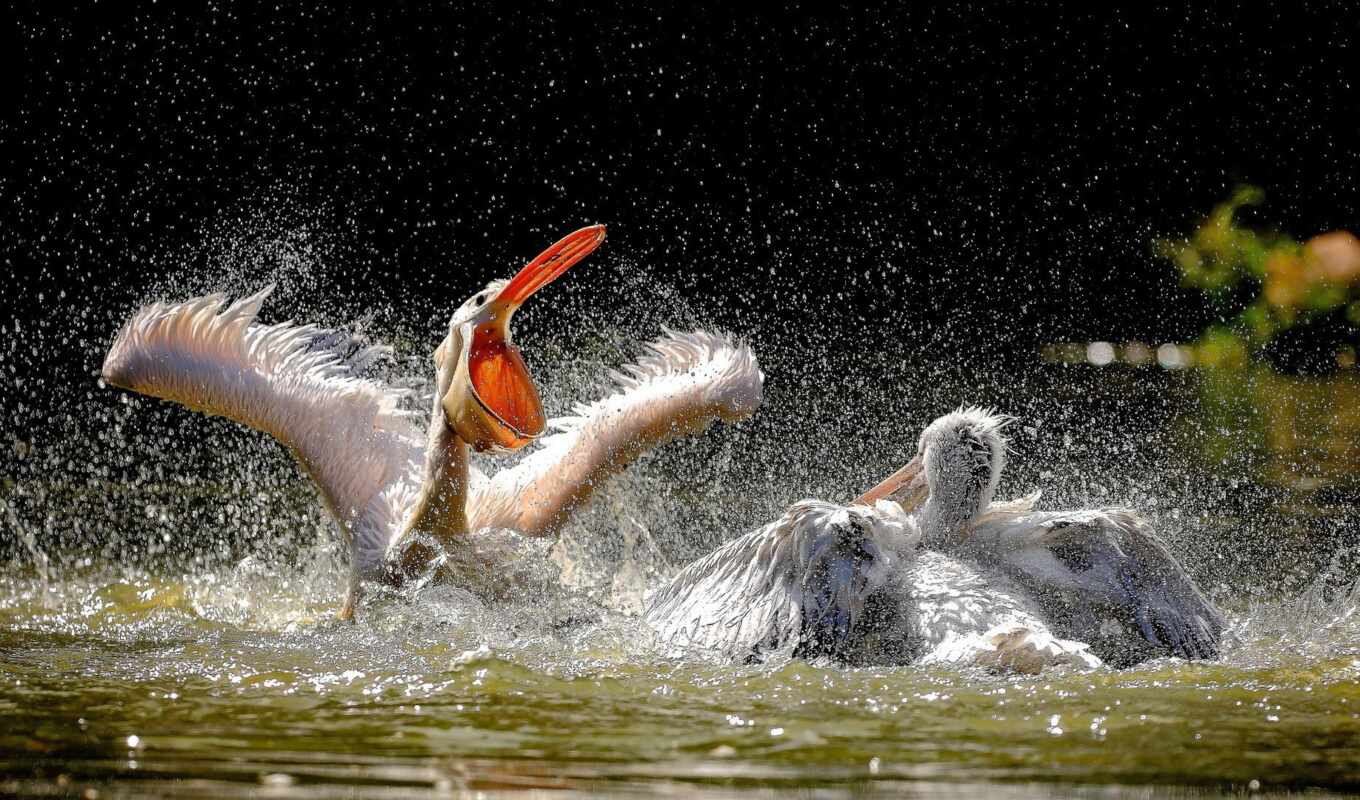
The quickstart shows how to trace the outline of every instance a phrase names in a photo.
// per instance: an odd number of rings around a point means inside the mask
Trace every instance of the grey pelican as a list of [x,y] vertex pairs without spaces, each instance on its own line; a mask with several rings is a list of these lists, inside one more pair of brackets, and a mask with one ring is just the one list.
[[921,434],[913,460],[847,506],[813,500],[796,503],[778,520],[734,540],[686,567],[650,598],[644,617],[668,648],[709,650],[727,659],[752,660],[777,652],[857,663],[966,663],[1031,672],[1054,664],[1127,666],[1158,655],[1217,658],[1224,621],[1141,515],[1119,508],[1067,511],[1036,511],[1038,493],[1010,502],[993,501],[1005,460],[1004,417],[977,408],[964,408],[933,421]]
[[[350,552],[349,580],[341,618],[352,617],[364,580],[395,583],[435,566],[469,581],[492,579],[484,568],[506,544],[504,530],[527,536],[552,535],[601,483],[646,450],[677,437],[702,432],[714,419],[738,420],[752,413],[761,402],[763,376],[750,349],[713,332],[665,333],[637,363],[615,374],[615,391],[561,419],[546,420],[535,385],[510,337],[509,320],[521,303],[595,249],[604,240],[604,226],[591,226],[568,235],[530,262],[509,281],[493,281],[452,315],[446,335],[434,354],[437,387],[423,438],[416,414],[402,406],[411,394],[363,375],[360,368],[384,348],[368,348],[347,356],[327,347],[338,335],[311,325],[262,324],[256,319],[273,286],[228,305],[222,294],[169,304],[156,302],[137,311],[120,331],[102,366],[105,383],[231,419],[269,434],[287,447],[313,482]],[[490,478],[469,465],[468,449],[500,451],[522,448],[551,429],[532,454]]]

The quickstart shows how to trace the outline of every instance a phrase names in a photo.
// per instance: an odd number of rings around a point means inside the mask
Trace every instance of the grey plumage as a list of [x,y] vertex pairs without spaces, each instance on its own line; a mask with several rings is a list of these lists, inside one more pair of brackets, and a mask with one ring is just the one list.
[[652,598],[645,617],[664,641],[677,648],[699,648],[732,660],[758,659],[774,652],[853,663],[964,663],[1033,672],[1049,664],[1126,666],[1158,655],[1216,658],[1224,621],[1143,518],[1125,509],[1033,511],[1038,494],[1002,504],[992,500],[1005,460],[1004,417],[978,408],[964,408],[936,420],[922,432],[918,446],[930,493],[922,507],[910,516],[893,500],[879,500],[872,508],[802,500],[777,521],[735,540],[688,566]]
[[1126,666],[1164,654],[1190,659],[1217,659],[1224,625],[1223,617],[1190,578],[1145,518],[1125,508],[999,515],[979,523],[953,552],[1004,574],[1026,588],[1060,635],[1088,642],[1094,652],[1111,665]]

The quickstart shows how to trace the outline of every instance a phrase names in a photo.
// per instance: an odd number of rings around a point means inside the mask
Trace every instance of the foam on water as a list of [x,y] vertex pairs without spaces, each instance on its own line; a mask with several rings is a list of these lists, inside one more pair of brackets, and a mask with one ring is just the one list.
[[[456,587],[430,586],[378,597],[356,625],[333,620],[333,603],[316,602],[305,576],[248,562],[233,570],[180,576],[69,577],[44,594],[38,580],[7,576],[0,592],[0,647],[8,667],[0,689],[0,752],[29,752],[23,765],[0,758],[5,775],[28,774],[35,764],[95,786],[137,779],[147,792],[179,792],[169,781],[191,776],[208,795],[233,796],[276,774],[275,794],[337,793],[381,786],[418,790],[525,787],[615,791],[731,792],[747,786],[875,789],[889,794],[944,781],[957,791],[977,780],[1172,783],[1205,786],[1354,787],[1360,727],[1355,597],[1308,601],[1306,618],[1292,602],[1231,615],[1238,642],[1220,663],[1151,662],[1127,671],[1053,671],[1035,678],[943,669],[843,669],[794,661],[739,667],[664,659],[635,619],[597,608],[514,602],[494,607]],[[7,784],[9,792],[46,790],[39,780]]]

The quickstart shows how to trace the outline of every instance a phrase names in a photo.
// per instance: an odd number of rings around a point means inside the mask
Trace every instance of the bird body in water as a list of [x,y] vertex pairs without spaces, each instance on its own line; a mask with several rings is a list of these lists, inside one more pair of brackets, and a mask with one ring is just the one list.
[[[383,356],[385,348],[334,346],[346,336],[309,325],[261,324],[257,317],[273,286],[229,304],[222,294],[145,306],[124,325],[106,357],[101,374],[106,383],[232,419],[268,434],[287,447],[314,484],[350,553],[349,583],[341,617],[352,617],[365,581],[397,583],[439,568],[470,588],[496,589],[495,565],[516,536],[552,536],[600,484],[644,452],[674,438],[701,432],[715,419],[738,420],[752,413],[761,403],[763,375],[750,349],[718,334],[665,332],[638,362],[615,374],[614,392],[597,401],[576,406],[571,416],[547,421],[531,376],[510,336],[509,319],[525,300],[595,249],[604,239],[604,226],[591,226],[569,235],[538,256],[509,281],[494,281],[453,313],[447,334],[435,352],[436,382],[432,407],[422,437],[419,414],[408,408],[412,393],[366,376],[364,366]],[[469,463],[468,448],[495,452],[522,448],[540,438],[536,449],[511,468],[487,477]]]
[[914,460],[848,506],[813,500],[797,502],[778,520],[730,542],[686,567],[651,597],[644,616],[666,645],[679,650],[702,649],[732,660],[758,660],[776,652],[853,663],[967,663],[1033,673],[1048,665],[1130,665],[1152,657],[1215,658],[1224,621],[1142,517],[1124,508],[1037,512],[1038,493],[1012,502],[995,503],[994,493],[1005,463],[1004,418],[979,409],[960,409],[933,422],[921,435]]
[[[546,420],[534,383],[510,336],[509,319],[525,300],[600,245],[605,229],[595,225],[564,237],[509,280],[493,282],[457,309],[435,354],[435,392],[423,438],[408,392],[366,376],[364,365],[382,356],[383,348],[349,346],[343,335],[306,325],[260,324],[258,314],[272,287],[228,305],[221,294],[142,308],[122,328],[104,362],[105,382],[235,420],[271,435],[287,447],[313,482],[352,555],[343,616],[352,616],[364,581],[396,583],[439,569],[471,588],[496,588],[496,566],[515,537],[552,535],[603,481],[643,453],[673,438],[702,432],[714,419],[735,420],[751,414],[761,403],[763,376],[750,349],[715,333],[666,333],[639,362],[615,374],[616,391],[560,420]],[[937,420],[922,433],[914,460],[849,506],[817,501],[798,502],[778,520],[694,562],[651,598],[645,618],[672,647],[708,649],[740,661],[778,652],[857,663],[962,662],[1031,670],[1050,664],[1133,663],[1154,655],[1215,657],[1223,621],[1141,517],[1124,509],[1036,512],[1033,497],[1010,503],[992,502],[1005,459],[1004,418],[967,408]],[[489,477],[470,465],[467,450],[499,451],[523,448],[552,429],[518,465]]]

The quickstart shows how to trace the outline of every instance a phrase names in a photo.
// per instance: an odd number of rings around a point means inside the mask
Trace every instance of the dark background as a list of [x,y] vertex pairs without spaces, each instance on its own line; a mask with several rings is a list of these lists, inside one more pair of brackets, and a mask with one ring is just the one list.
[[[7,98],[0,107],[0,475],[39,542],[63,538],[130,550],[180,547],[185,529],[204,524],[220,542],[273,541],[311,494],[273,444],[224,423],[96,387],[94,377],[117,327],[146,299],[281,284],[264,315],[340,325],[364,316],[420,373],[449,311],[492,276],[505,276],[557,236],[586,223],[607,222],[611,240],[519,324],[531,364],[557,363],[544,395],[553,413],[592,391],[579,378],[620,360],[607,346],[576,354],[570,348],[654,335],[657,324],[717,324],[752,338],[767,372],[767,406],[746,439],[768,443],[732,459],[743,486],[774,487],[680,526],[696,551],[810,493],[835,498],[894,467],[924,421],[961,401],[993,403],[1028,420],[1018,440],[1016,488],[1056,487],[1058,502],[1217,507],[1241,483],[1227,467],[1221,485],[1157,459],[1181,435],[1196,450],[1205,432],[1168,426],[1173,409],[1196,402],[1177,375],[1140,383],[1121,373],[1021,378],[1045,341],[1194,339],[1211,314],[1150,251],[1153,237],[1185,233],[1241,181],[1264,187],[1269,202],[1246,217],[1301,237],[1357,223],[1357,16],[1344,3],[1056,13],[1041,6],[970,4],[869,9],[797,6],[761,15],[718,7],[386,4],[380,10],[107,1],[87,4],[21,3],[0,26]],[[725,427],[652,470],[685,470],[698,486],[723,483],[698,467],[733,446]],[[551,355],[554,314],[582,321]],[[1282,526],[1253,510],[1262,542],[1278,542]],[[120,507],[139,525],[99,522]],[[1278,500],[1252,487],[1249,510]],[[1049,464],[1055,452],[1081,465]]]
[[488,277],[506,274],[556,236],[590,221],[610,224],[609,267],[576,271],[571,292],[590,299],[629,275],[693,306],[705,321],[750,334],[766,346],[880,349],[891,336],[941,351],[966,349],[1031,360],[1039,343],[1058,340],[1193,339],[1210,313],[1149,250],[1152,237],[1185,232],[1240,181],[1264,186],[1270,202],[1248,216],[1300,236],[1357,224],[1356,23],[1343,4],[1284,4],[1267,9],[1048,12],[1040,7],[953,3],[937,7],[873,9],[805,7],[736,15],[723,8],[544,5],[512,11],[495,4],[387,4],[379,11],[335,11],[319,6],[100,2],[74,5],[23,3],[4,22],[9,100],[0,108],[1,368],[19,389],[4,400],[44,408],[71,386],[90,388],[104,348],[132,309],[147,298],[213,287],[225,264],[324,264],[307,289],[344,313],[372,306],[421,338]]

